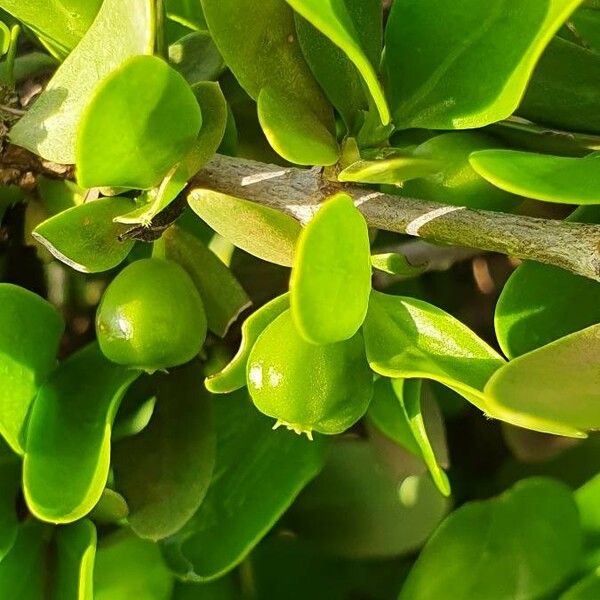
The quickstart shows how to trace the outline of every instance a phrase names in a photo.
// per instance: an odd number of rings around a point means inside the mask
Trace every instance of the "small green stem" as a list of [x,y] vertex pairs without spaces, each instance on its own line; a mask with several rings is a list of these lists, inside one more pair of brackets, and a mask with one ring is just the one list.
[[164,0],[155,0],[155,53],[166,60],[168,60],[168,47],[165,28],[166,12]]
[[6,85],[11,88],[14,88],[15,82],[14,68],[17,51],[18,40],[21,29],[19,25],[17,24],[11,28],[10,43],[6,59]]

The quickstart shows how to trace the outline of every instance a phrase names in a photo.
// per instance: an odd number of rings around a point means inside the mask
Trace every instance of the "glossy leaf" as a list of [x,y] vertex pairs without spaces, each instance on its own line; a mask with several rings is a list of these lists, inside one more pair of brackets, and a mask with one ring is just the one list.
[[0,593],[3,598],[12,598],[22,600],[39,600],[44,597],[45,574],[44,554],[46,550],[46,543],[49,537],[49,529],[44,525],[31,519],[20,525],[16,541],[10,551],[0,562]]
[[67,523],[77,520],[89,512],[100,498],[106,482],[109,467],[111,426],[120,401],[127,388],[138,376],[139,372],[110,363],[101,353],[97,345],[92,344],[77,352],[64,362],[41,389],[31,411],[23,469],[24,495],[30,511],[39,519],[56,523]]
[[193,189],[188,198],[188,202],[193,211],[218,233],[236,246],[261,259],[285,266],[291,266],[293,262],[294,247],[301,230],[300,224],[293,218],[274,209],[248,201],[209,190]]
[[169,61],[172,66],[183,75],[190,85],[208,81],[216,81],[226,68],[223,60],[209,34],[205,31],[195,31],[181,38],[169,46]]
[[373,291],[363,329],[368,360],[373,370],[382,375],[394,378],[425,378],[440,382],[462,395],[483,411],[494,416],[483,393],[485,385],[494,372],[504,364],[500,356],[469,329],[449,314],[423,301],[406,297],[388,295]]
[[585,431],[600,429],[600,325],[597,324],[557,340],[510,361],[492,376],[485,389],[489,405],[502,415],[502,419],[519,426],[554,434],[576,437],[585,437]]
[[272,321],[289,308],[289,295],[285,294],[277,297],[261,307],[244,320],[241,330],[242,339],[237,353],[225,367],[219,372],[206,378],[205,383],[206,388],[212,393],[217,394],[229,393],[246,386],[246,366],[252,349],[260,335]]
[[[75,163],[75,149],[76,133],[82,113],[90,101],[90,95],[100,80],[133,55],[152,53],[155,34],[152,27],[153,3],[149,0],[104,0],[96,19],[74,51],[67,58],[58,69],[45,90],[27,112],[11,130],[10,137],[13,143],[24,147],[50,161],[67,164]],[[57,22],[62,28],[62,20]]]
[[128,600],[135,598],[146,600],[170,600],[173,585],[173,577],[162,560],[159,547],[150,541],[140,539],[124,528],[102,539],[98,547],[94,572],[94,600]]
[[[515,270],[504,287],[496,306],[495,319],[496,336],[503,351],[508,357],[513,358],[565,336],[600,322],[600,284],[590,279],[578,276],[554,266],[533,262],[525,262]],[[578,208],[568,220],[577,222],[600,223],[600,209],[592,206]]]
[[128,255],[134,244],[133,240],[120,241],[119,237],[128,228],[112,221],[115,217],[132,207],[132,202],[127,198],[117,196],[110,198],[103,198],[75,206],[56,215],[37,226],[32,235],[59,260],[78,271],[86,273],[95,273],[109,270],[119,265]]
[[332,164],[336,161],[338,152],[334,134],[333,112],[303,58],[295,33],[293,12],[283,0],[269,0],[257,3],[252,0],[201,0],[210,32],[224,60],[242,86],[253,99],[259,102],[259,111],[262,126],[269,141],[284,158],[301,164],[318,165]]
[[205,496],[211,479],[215,458],[215,441],[211,416],[211,405],[208,393],[202,391],[202,373],[199,363],[194,362],[187,366],[173,371],[168,375],[162,375],[158,383],[156,407],[149,425],[140,433],[117,442],[113,450],[113,467],[118,488],[124,495],[130,508],[129,521],[132,530],[140,537],[155,540],[161,539],[178,531],[197,510]]
[[291,312],[298,330],[307,341],[317,344],[327,344],[349,339],[358,331],[366,315],[371,287],[370,245],[367,224],[349,196],[345,194],[338,194],[325,202],[301,233],[298,241],[290,283]]
[[321,474],[307,487],[291,511],[291,526],[299,539],[309,541],[320,549],[338,556],[353,558],[371,559],[411,553],[420,547],[444,517],[448,509],[448,503],[435,488],[428,476],[411,476],[399,485],[389,468],[376,455],[373,446],[364,440],[349,439],[339,441],[332,448],[327,462]]
[[203,114],[203,124],[192,148],[180,163],[167,176],[158,188],[149,192],[149,203],[124,215],[118,216],[115,220],[122,223],[137,224],[149,224],[153,218],[168,206],[182,191],[191,177],[196,174],[201,167],[212,158],[221,143],[225,130],[227,118],[227,104],[218,83],[202,82],[193,86],[192,91]]
[[57,528],[54,537],[57,555],[57,565],[54,583],[54,597],[66,600],[93,600],[93,575],[97,536],[95,526],[88,520],[82,520],[75,523]]
[[174,226],[166,231],[164,235],[167,258],[176,262],[184,268],[193,281],[201,295],[208,322],[209,329],[221,337],[225,335],[231,325],[245,309],[249,307],[251,303],[246,293],[227,267],[199,240],[192,234],[181,228]]
[[24,452],[25,431],[29,409],[40,387],[56,365],[56,356],[64,325],[58,312],[46,301],[29,291],[11,284],[1,283],[0,288],[0,386],[0,432],[14,451],[20,454]]
[[261,334],[251,350],[247,365],[247,386],[255,406],[262,412],[276,420],[275,428],[281,425],[299,434],[304,433],[312,440],[312,431],[330,435],[341,433],[356,423],[366,412],[372,395],[373,375],[366,360],[363,339],[359,332],[348,340],[324,345],[317,345],[306,341],[295,326],[289,310],[276,318]]
[[118,523],[126,518],[129,513],[129,508],[125,499],[117,492],[109,488],[105,488],[98,502],[89,515],[90,519],[101,524],[107,524]]
[[332,165],[337,161],[339,154],[339,149],[329,129],[320,121],[316,118],[311,108],[300,101],[286,90],[275,87],[264,87],[260,92],[257,101],[259,122],[269,142],[275,151],[287,160],[300,165]]
[[[286,0],[292,7],[345,53],[358,70],[362,77],[377,107],[382,124],[387,125],[390,121],[390,115],[383,90],[378,80],[374,66],[367,56],[361,45],[357,30],[346,4],[343,0]],[[376,9],[375,14],[379,14]]]
[[531,0],[525,3],[514,0],[498,0],[488,3],[470,0],[455,4],[440,0],[404,0],[394,4],[387,24],[385,57],[388,95],[396,124],[400,128],[418,127],[437,129],[459,129],[480,127],[508,117],[517,107],[538,59],[552,37],[582,0]]
[[[313,73],[328,98],[340,114],[350,134],[357,135],[365,119],[365,113],[370,107],[376,114],[375,119],[380,123],[376,108],[369,101],[368,92],[365,88],[364,81],[356,67],[343,50],[335,44],[308,21],[296,13],[295,18],[296,31],[303,54]],[[381,58],[383,30],[382,5],[376,0],[350,0],[345,3],[344,11],[350,17],[355,34],[355,38],[370,64],[378,66]]]
[[43,40],[50,42],[53,48],[58,50],[62,56],[66,56],[77,44],[91,25],[102,3],[102,0],[37,0],[33,2],[24,2],[20,0],[1,0],[0,7],[28,26],[31,30]]
[[[581,545],[581,536],[576,505],[568,488],[552,479],[525,479],[501,496],[490,500],[468,503],[451,514],[429,540],[410,573],[399,596],[399,600],[437,600],[442,597],[469,597],[475,594],[488,600],[504,599],[508,597],[534,598],[549,593],[564,580],[576,563]],[[528,573],[526,579],[520,575],[524,572]]]
[[77,132],[76,155],[78,183],[84,187],[109,186],[146,189],[156,186],[175,164],[181,160],[192,147],[202,124],[200,108],[190,88],[181,75],[157,57],[139,56],[130,59],[110,74],[96,87],[82,116]]
[[430,158],[424,158],[407,155],[377,160],[360,160],[353,163],[341,171],[338,175],[338,180],[344,182],[352,182],[399,185],[408,180],[426,176],[440,171],[441,165],[440,161]]
[[374,268],[387,273],[405,278],[410,278],[419,276],[427,270],[427,264],[417,265],[413,265],[403,254],[395,253],[384,253],[382,254],[375,254],[371,256],[371,263]]
[[166,0],[165,3],[166,12],[169,19],[186,27],[193,30],[206,30],[206,24],[201,5],[195,0]]
[[217,436],[217,460],[214,477],[206,498],[197,512],[179,533],[163,542],[163,551],[171,568],[178,576],[190,581],[204,581],[216,578],[237,566],[287,509],[302,489],[320,470],[324,460],[322,439],[312,442],[284,431],[271,432],[271,423],[254,409],[244,393],[221,398],[214,405]]
[[600,204],[600,151],[581,158],[555,156],[510,150],[488,150],[473,153],[469,159],[470,164],[481,176],[494,185],[509,192],[538,200],[550,202],[581,205],[590,204]]

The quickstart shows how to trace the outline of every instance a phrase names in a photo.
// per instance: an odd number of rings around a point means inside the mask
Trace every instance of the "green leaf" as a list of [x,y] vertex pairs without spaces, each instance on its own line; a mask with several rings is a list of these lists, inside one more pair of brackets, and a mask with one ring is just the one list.
[[203,115],[203,123],[192,149],[182,161],[165,178],[158,189],[153,190],[149,193],[150,203],[114,219],[119,222],[133,224],[147,224],[173,201],[186,186],[190,178],[197,173],[204,164],[210,160],[217,150],[225,132],[227,117],[227,104],[218,83],[202,82],[195,85],[192,90]]
[[338,150],[334,132],[333,112],[304,60],[296,36],[293,12],[283,0],[268,0],[258,3],[253,0],[201,0],[210,32],[223,58],[241,85],[254,100],[258,101],[261,124],[270,143],[286,159],[309,165],[333,164],[337,159]]
[[4,22],[0,21],[0,56],[4,55],[9,51],[11,40],[11,33],[8,27]]
[[120,494],[109,488],[105,488],[98,502],[89,515],[90,519],[101,524],[109,524],[118,523],[127,518],[129,512],[129,508],[124,498]]
[[598,474],[576,490],[575,497],[581,519],[581,525],[584,532],[588,537],[595,541],[600,533],[600,474]]
[[328,166],[336,163],[339,155],[339,148],[329,129],[319,120],[315,116],[314,112],[305,104],[301,102],[292,94],[275,86],[263,88],[258,96],[257,105],[259,122],[267,138],[273,149],[288,161],[302,165],[321,165]]
[[409,260],[404,255],[397,253],[384,253],[371,255],[371,263],[374,268],[387,273],[405,278],[410,278],[419,276],[427,270],[427,264],[415,265],[411,264]]
[[317,344],[327,344],[349,339],[357,332],[364,320],[367,311],[371,286],[370,244],[367,224],[349,196],[345,194],[338,194],[325,202],[301,233],[298,240],[290,284],[291,312],[298,330],[307,341]]
[[9,552],[0,563],[0,594],[3,598],[25,600],[39,600],[44,597],[45,579],[45,572],[44,555],[49,532],[47,526],[31,519],[22,524],[19,528],[17,539]]
[[538,124],[565,130],[600,134],[600,113],[597,109],[600,98],[600,89],[597,83],[600,77],[600,55],[573,43],[555,37],[544,52],[529,83],[526,93],[519,107],[517,114]]
[[204,581],[216,578],[237,566],[287,509],[308,481],[318,473],[323,463],[323,439],[312,442],[284,431],[273,432],[269,421],[254,409],[245,394],[233,394],[214,403],[217,438],[217,460],[214,477],[205,500],[198,511],[179,533],[163,542],[163,551],[171,568],[178,576],[190,581]]
[[484,598],[488,600],[504,600],[508,598],[523,598],[556,597],[552,592],[569,574],[576,565],[581,546],[581,535],[576,506],[569,488],[553,480],[540,478],[524,480],[501,496],[490,500],[467,503],[449,516],[431,537],[411,571],[399,596],[400,600],[438,600],[442,598]]
[[71,181],[52,179],[48,177],[40,176],[37,179],[37,191],[44,208],[50,217],[74,207],[83,204],[85,201],[86,190],[84,190]]
[[91,25],[102,3],[102,0],[38,0],[27,2],[20,0],[0,0],[0,7],[28,26],[31,30],[43,40],[51,42],[53,48],[58,49],[64,58],[77,44]]
[[556,156],[511,150],[485,150],[471,154],[469,161],[477,173],[494,185],[509,192],[538,200],[550,202],[581,205],[592,204],[600,204],[600,151],[581,158]]
[[482,391],[494,372],[504,364],[502,358],[472,331],[449,314],[421,300],[399,296],[392,296],[373,291],[363,329],[368,360],[373,370],[382,375],[393,378],[423,378],[435,380],[453,389],[483,411],[494,416]]
[[353,163],[341,171],[338,175],[338,180],[344,182],[351,182],[400,185],[408,180],[440,172],[441,166],[440,161],[426,157],[417,157],[409,155],[377,160],[360,160]]
[[260,335],[272,321],[289,308],[289,297],[287,293],[277,297],[261,307],[244,320],[241,330],[242,339],[237,353],[221,371],[208,377],[205,381],[205,386],[211,393],[218,394],[229,393],[246,386],[246,366],[252,349]]
[[66,526],[56,528],[54,538],[57,555],[57,566],[53,583],[54,597],[66,600],[94,600],[93,587],[93,575],[97,536],[95,526],[88,520],[82,520]]
[[411,553],[420,547],[439,524],[449,508],[448,501],[440,495],[428,477],[409,476],[400,486],[389,468],[378,458],[372,445],[364,439],[344,439],[334,444],[322,473],[306,489],[291,510],[290,520],[292,528],[299,538],[309,541],[320,549],[339,556],[357,559],[372,559]]
[[170,600],[173,587],[173,577],[163,562],[158,545],[149,541],[140,539],[124,528],[103,538],[98,547],[94,572],[94,600],[129,600],[136,598],[147,600]]
[[215,438],[212,426],[211,405],[208,393],[202,389],[202,371],[199,363],[193,362],[187,366],[173,371],[168,375],[161,375],[158,382],[156,407],[149,425],[140,433],[120,441],[113,447],[113,465],[117,487],[124,495],[130,508],[129,521],[132,530],[140,537],[155,540],[164,538],[178,531],[196,511],[205,497],[212,475],[215,458]]
[[57,259],[78,271],[85,273],[95,273],[109,270],[119,265],[127,256],[133,247],[134,240],[119,241],[119,236],[127,230],[126,226],[112,222],[115,217],[132,207],[131,199],[116,196],[109,198],[104,198],[78,205],[59,213],[37,226],[33,232],[33,237],[52,253]]
[[109,186],[146,189],[156,186],[167,174],[192,148],[202,124],[201,111],[192,91],[183,77],[159,58],[151,56],[138,56],[130,59],[108,75],[95,89],[83,114],[77,132],[76,155],[78,183],[84,187]]
[[181,38],[169,46],[169,63],[192,85],[201,82],[216,81],[226,68],[222,58],[211,37],[206,31],[195,31]]
[[577,32],[596,53],[600,54],[600,13],[596,10],[581,7],[572,15],[570,21],[575,27]]
[[209,190],[194,188],[188,196],[188,202],[193,211],[218,233],[233,244],[251,254],[266,261],[285,266],[291,266],[293,262],[294,247],[302,228],[295,219],[277,210],[248,201]]
[[221,262],[217,256],[192,234],[181,228],[174,226],[168,229],[163,236],[166,244],[166,257],[180,264],[192,279],[202,298],[207,318],[209,329],[223,338],[231,325],[245,309],[249,307],[251,303],[246,293],[227,267]]
[[[149,0],[104,0],[96,19],[76,48],[63,63],[35,103],[10,131],[10,138],[13,143],[24,147],[50,161],[66,164],[75,164],[75,149],[76,133],[82,113],[90,101],[90,95],[100,80],[133,55],[152,53],[154,40],[153,21],[153,2]],[[63,28],[63,21],[58,19],[57,24]],[[15,0],[21,5],[21,0]]]
[[[378,110],[382,124],[387,125],[390,121],[390,115],[386,100],[375,69],[362,47],[360,38],[348,7],[344,0],[286,0],[294,9],[344,52],[360,73],[369,91]],[[377,16],[381,18],[381,3],[371,2]]]
[[545,47],[562,24],[582,0],[530,0],[526,3],[504,0],[485,2],[466,0],[458,4],[437,0],[405,0],[394,4],[387,23],[385,63],[388,95],[396,124],[400,128],[419,127],[437,129],[459,129],[480,127],[508,117],[517,107],[535,66]]
[[389,383],[385,384],[385,391],[380,395],[376,403],[372,403],[369,412],[370,419],[375,422],[379,429],[395,441],[423,459],[439,491],[445,496],[449,496],[451,491],[449,481],[438,460],[430,439],[421,405],[422,391],[421,380],[417,379],[404,380],[396,379]]
[[492,376],[485,389],[488,404],[506,421],[519,426],[553,434],[574,437],[586,437],[585,431],[600,429],[600,328],[600,323],[562,338],[510,361]]
[[[587,278],[578,276],[557,267],[534,262],[525,262],[515,270],[504,287],[496,306],[495,319],[495,328],[498,341],[504,353],[511,359],[572,333],[600,322],[600,284]],[[578,209],[568,220],[576,222],[600,223],[600,209],[589,206]]]
[[2,445],[0,456],[0,489],[3,493],[0,497],[0,563],[14,544],[17,537],[18,529],[18,519],[16,509],[17,496],[20,490],[21,476],[21,472],[20,465],[16,456],[12,453],[8,447],[4,448],[4,443],[0,442]]
[[111,426],[120,401],[128,386],[138,377],[140,372],[111,363],[102,355],[97,345],[92,344],[77,352],[64,362],[40,390],[31,412],[23,469],[23,484],[25,498],[30,511],[39,519],[56,523],[69,523],[87,514],[98,501],[106,483],[109,467]]
[[0,432],[14,451],[20,454],[24,453],[24,440],[27,419],[30,407],[40,387],[56,365],[56,357],[64,326],[60,315],[49,303],[30,291],[8,283],[0,283],[0,305],[2,309],[0,313]]

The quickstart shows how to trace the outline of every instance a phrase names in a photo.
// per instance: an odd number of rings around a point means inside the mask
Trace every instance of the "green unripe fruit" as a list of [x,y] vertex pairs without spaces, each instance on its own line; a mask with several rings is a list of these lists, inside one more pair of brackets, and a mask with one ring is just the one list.
[[199,353],[207,334],[207,322],[202,300],[189,275],[175,262],[154,258],[149,258],[134,262],[117,275],[105,291],[97,313],[96,322],[96,331],[101,350],[108,359],[116,363],[146,370],[150,372],[183,364],[189,361]]
[[373,376],[366,359],[362,335],[358,333],[348,340],[326,345],[316,345],[308,342],[297,332],[289,310],[275,319],[259,337],[251,352],[247,366],[247,383],[253,402],[261,412],[278,420],[275,426],[284,425],[298,433],[306,433],[310,439],[313,431],[325,434],[338,434],[348,429],[364,415],[370,402],[373,386]]

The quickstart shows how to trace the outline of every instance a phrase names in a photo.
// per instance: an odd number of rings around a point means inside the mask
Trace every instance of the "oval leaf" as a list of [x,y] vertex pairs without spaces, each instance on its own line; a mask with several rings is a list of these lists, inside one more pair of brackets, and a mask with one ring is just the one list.
[[585,437],[585,431],[600,429],[600,323],[562,338],[510,361],[492,376],[485,389],[489,405],[505,420],[515,425],[548,433],[574,437]]
[[581,205],[590,204],[600,204],[600,151],[581,158],[566,157],[511,150],[484,150],[472,154],[468,160],[478,174],[494,185],[506,191],[533,199],[550,202]]
[[525,4],[516,0],[498,0],[494,2],[467,0],[457,4],[441,0],[404,0],[393,5],[386,29],[386,51],[385,55],[388,92],[396,125],[401,128],[463,129],[480,127],[508,117],[517,107],[538,59],[552,37],[582,0],[530,0]]
[[525,479],[503,495],[490,500],[468,503],[457,510],[446,519],[430,539],[414,565],[400,593],[399,600],[438,600],[442,598],[469,598],[476,597],[488,600],[504,600],[508,598],[540,598],[549,593],[566,578],[577,562],[581,546],[581,536],[577,508],[570,490],[562,484],[549,479]]
[[78,183],[84,187],[108,186],[145,189],[156,186],[168,172],[192,147],[202,124],[200,108],[189,86],[182,76],[161,59],[150,56],[138,56],[130,59],[110,74],[96,87],[82,116],[77,132],[76,155]]
[[132,207],[131,200],[119,196],[110,198],[103,198],[75,206],[54,216],[37,226],[33,232],[33,237],[47,249],[59,260],[78,271],[86,273],[95,273],[109,270],[119,265],[127,256],[133,247],[134,240],[120,241],[119,236],[125,232],[128,227],[112,222],[115,217]]
[[30,407],[40,387],[56,365],[56,356],[64,327],[61,317],[50,304],[32,292],[11,284],[0,283],[0,375],[0,432],[14,451],[20,454],[24,452],[25,427]]
[[[90,101],[90,95],[100,80],[132,56],[151,53],[154,45],[153,10],[153,0],[104,0],[97,17],[77,47],[60,66],[44,91],[28,111],[11,130],[10,137],[13,143],[24,147],[50,161],[71,165],[76,162],[75,144],[77,130],[82,113]],[[37,4],[31,9],[37,13],[40,9]],[[58,22],[62,28],[64,22],[61,18]]]
[[149,424],[140,434],[129,437],[117,443],[113,449],[113,467],[118,488],[126,498],[130,509],[129,522],[134,532],[140,537],[156,540],[164,538],[180,529],[199,507],[206,494],[212,475],[215,458],[215,441],[211,417],[211,405],[208,393],[202,390],[202,371],[198,362],[194,362],[187,366],[173,371],[168,375],[161,375],[158,382],[156,407]]
[[89,512],[98,501],[105,486],[109,470],[111,426],[120,401],[128,386],[139,376],[140,372],[111,363],[102,355],[97,345],[93,343],[74,354],[60,366],[41,389],[31,411],[23,469],[23,485],[25,498],[30,511],[39,519],[56,523],[67,523],[77,520]]
[[339,194],[326,202],[303,230],[299,237],[290,284],[292,317],[301,334],[307,341],[317,344],[327,344],[349,339],[356,333],[362,324],[367,311],[371,286],[370,246],[367,224],[347,194]]
[[218,233],[234,245],[251,254],[266,261],[285,266],[292,266],[295,243],[302,228],[295,219],[274,209],[248,201],[209,190],[196,188],[188,195],[188,202],[193,211]]

